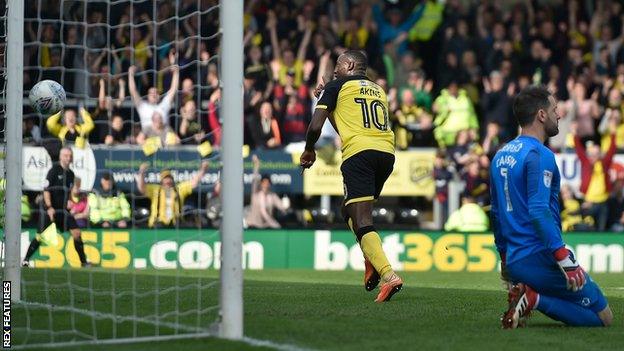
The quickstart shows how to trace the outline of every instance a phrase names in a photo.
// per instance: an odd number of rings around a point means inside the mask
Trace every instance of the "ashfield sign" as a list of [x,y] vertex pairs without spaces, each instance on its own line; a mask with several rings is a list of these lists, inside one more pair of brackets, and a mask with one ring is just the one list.
[[[24,146],[22,154],[22,173],[24,188],[26,190],[39,191],[43,190],[47,173],[52,167],[53,163],[50,156],[46,150],[42,147]],[[97,166],[93,150],[89,148],[81,149],[72,146],[73,154],[73,162],[70,166],[76,177],[81,178],[81,190],[86,191],[90,191],[94,184],[97,172]]]
[[43,190],[45,178],[48,172],[52,167],[52,161],[46,150],[42,147],[24,146],[22,156],[22,173],[24,189],[27,190],[32,190],[39,191]]
[[[117,269],[142,269],[146,268],[163,269],[219,269],[221,245],[217,231],[188,229],[184,230],[133,230],[129,231],[83,230],[83,239],[88,259],[104,268]],[[363,254],[349,231],[303,230],[250,230],[245,232],[242,264],[245,269],[257,269],[288,268],[326,270],[364,270]],[[499,260],[492,233],[471,233],[400,231],[380,232],[384,249],[393,268],[400,271],[483,272],[494,272],[498,270]],[[598,273],[624,273],[624,236],[618,233],[564,234],[564,239],[587,271]],[[71,240],[66,235],[59,235],[58,244],[53,247],[42,245],[32,261],[34,267],[58,268],[63,267],[79,267],[80,263]],[[25,254],[29,241],[35,234],[34,230],[22,232],[22,258]]]
[[[82,181],[81,186],[82,191],[89,191],[98,186],[103,172],[107,171],[111,173],[119,189],[126,192],[134,191],[136,175],[141,164],[147,162],[150,167],[145,175],[147,183],[158,183],[160,170],[165,169],[170,169],[176,182],[191,179],[200,167],[202,160],[195,148],[163,149],[147,158],[139,147],[108,147],[96,146],[82,149],[74,148],[74,160],[71,168]],[[303,182],[298,164],[293,161],[292,155],[281,150],[261,150],[254,152],[261,160],[260,173],[268,175],[272,181],[274,192],[290,194],[301,194],[303,190]],[[34,191],[42,191],[46,175],[53,164],[48,152],[42,147],[24,146],[23,151],[23,173],[24,189]],[[210,159],[210,166],[200,183],[208,187],[219,181],[221,164],[217,154],[213,153]],[[248,192],[253,180],[252,174],[253,166],[250,156],[244,161],[244,181]]]

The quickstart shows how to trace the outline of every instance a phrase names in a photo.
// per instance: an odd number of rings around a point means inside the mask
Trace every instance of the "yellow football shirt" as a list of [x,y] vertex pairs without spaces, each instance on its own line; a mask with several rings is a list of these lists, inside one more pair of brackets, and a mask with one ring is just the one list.
[[376,150],[393,154],[395,149],[394,140],[394,134],[389,125],[388,103],[386,93],[381,87],[364,76],[357,75],[336,79],[330,82],[325,86],[316,108],[324,109],[333,114],[333,121],[342,140],[342,158],[345,160],[361,151],[368,150]]
[[609,194],[607,191],[605,183],[605,177],[609,175],[605,173],[601,162],[595,162],[593,169],[592,174],[587,191],[585,195],[585,200],[589,202],[596,203],[602,203],[608,200]]
[[168,225],[175,223],[180,215],[182,205],[187,197],[192,193],[193,189],[190,181],[178,183],[172,191],[165,191],[160,184],[150,184],[146,185],[146,190],[145,195],[150,199],[151,205],[150,217],[148,221],[148,226],[151,227],[158,221],[163,224]]

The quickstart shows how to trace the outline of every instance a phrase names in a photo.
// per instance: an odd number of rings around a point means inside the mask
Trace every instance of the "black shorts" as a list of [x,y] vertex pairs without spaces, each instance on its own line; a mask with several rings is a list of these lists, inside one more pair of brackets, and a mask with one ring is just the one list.
[[[54,221],[57,227],[57,231],[60,233],[70,230],[79,228],[75,219],[68,211],[64,210],[56,210]],[[52,222],[44,209],[40,217],[38,234],[40,233],[48,227]]]
[[345,205],[356,202],[369,201],[377,199],[382,191],[384,184],[392,172],[395,159],[394,155],[389,153],[375,150],[364,150],[350,157],[342,163],[341,170],[343,178]]

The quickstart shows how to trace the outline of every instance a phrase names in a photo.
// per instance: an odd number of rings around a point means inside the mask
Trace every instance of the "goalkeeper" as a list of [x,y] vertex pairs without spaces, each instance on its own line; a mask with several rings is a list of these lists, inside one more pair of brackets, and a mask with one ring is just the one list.
[[551,318],[572,326],[607,326],[611,324],[613,316],[605,298],[599,287],[579,265],[562,240],[559,203],[560,175],[552,152],[543,145],[546,139],[557,135],[559,118],[556,99],[543,87],[531,86],[522,91],[513,101],[513,111],[522,129],[521,135],[499,150],[492,161],[491,171],[491,214],[496,246],[501,257],[502,278],[514,284],[510,290],[508,311],[503,315],[502,322],[504,328],[515,328],[522,324],[532,309],[537,309]]

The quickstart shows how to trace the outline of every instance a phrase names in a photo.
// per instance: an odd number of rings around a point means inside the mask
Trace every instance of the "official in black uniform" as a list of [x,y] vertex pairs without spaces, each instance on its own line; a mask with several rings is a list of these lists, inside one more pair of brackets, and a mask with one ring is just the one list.
[[[81,232],[74,217],[70,213],[67,208],[68,201],[70,196],[72,187],[75,185],[79,186],[79,179],[75,177],[74,173],[69,167],[73,159],[73,154],[71,148],[67,147],[63,147],[60,151],[59,158],[59,162],[52,167],[47,174],[43,194],[43,207],[45,214],[40,217],[40,225],[38,233],[42,233],[52,222],[55,222],[57,228],[61,233],[69,230],[74,240],[74,245],[83,267],[91,264],[87,262],[84,250],[84,245],[81,236]],[[31,241],[22,266],[28,266],[30,258],[39,247],[40,243],[39,234]]]

